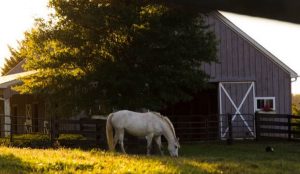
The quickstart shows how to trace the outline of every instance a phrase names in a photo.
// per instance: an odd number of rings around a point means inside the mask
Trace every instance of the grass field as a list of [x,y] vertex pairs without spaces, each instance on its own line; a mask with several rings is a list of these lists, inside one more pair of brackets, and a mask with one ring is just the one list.
[[[300,173],[300,143],[286,142],[279,143],[247,142],[236,143],[232,145],[228,145],[221,143],[202,143],[190,145],[182,145],[180,152],[181,157],[177,158],[173,158],[166,156],[163,157],[156,155],[148,157],[143,155],[124,155],[117,153],[110,153],[99,150],[93,150],[85,151],[77,149],[35,149],[0,147],[0,173],[218,173],[243,174],[252,173],[256,174],[261,173],[270,173],[274,174],[278,173]],[[273,153],[265,152],[265,148],[268,144],[276,149]]]

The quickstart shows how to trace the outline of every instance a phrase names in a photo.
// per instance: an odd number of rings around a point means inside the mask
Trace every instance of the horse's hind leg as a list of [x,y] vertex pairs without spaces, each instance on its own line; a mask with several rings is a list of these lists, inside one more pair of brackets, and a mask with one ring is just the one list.
[[117,144],[118,142],[120,146],[123,153],[126,153],[124,147],[123,141],[124,137],[124,129],[115,129],[114,142],[114,148]]
[[119,134],[120,134],[119,130],[115,130],[115,132],[113,144],[115,150],[116,145],[118,142],[119,138]]
[[123,144],[124,136],[124,129],[120,129],[118,130],[119,134],[118,139],[119,139],[119,143],[121,147],[122,152],[125,153],[126,153],[125,149],[124,148],[124,142]]
[[161,136],[158,136],[154,137],[154,139],[156,143],[161,154],[161,155],[165,155],[164,154],[162,150]]
[[146,136],[147,144],[147,155],[150,155],[151,150],[152,146],[152,143],[153,135],[148,135]]

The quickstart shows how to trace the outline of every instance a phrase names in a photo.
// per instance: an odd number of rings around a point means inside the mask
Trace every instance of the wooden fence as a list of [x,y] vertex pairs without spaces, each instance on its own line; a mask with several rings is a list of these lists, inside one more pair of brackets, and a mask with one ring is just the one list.
[[173,115],[169,116],[169,117],[173,124],[176,132],[176,134],[180,139],[181,142],[205,141],[216,140],[220,139],[219,138],[219,132],[218,134],[219,128],[219,115],[215,114],[213,115]]
[[[220,120],[220,115],[216,114],[217,115],[179,115],[169,116],[176,130],[176,133],[181,142],[206,141],[211,140],[219,140],[224,138],[220,137],[220,131],[222,131],[229,142],[236,138],[243,138],[256,137],[256,140],[270,138],[282,138],[290,140],[300,139],[300,116],[275,114],[262,114],[250,115],[243,114],[243,119],[237,119],[239,115],[235,114],[229,114],[223,115]],[[0,132],[2,137],[10,138],[10,141],[13,142],[16,136],[13,135],[19,135],[31,133],[34,134],[38,133],[40,134],[49,135],[51,142],[55,142],[61,134],[73,134],[82,135],[83,139],[78,139],[74,140],[73,144],[85,144],[93,146],[96,145],[102,148],[106,148],[106,141],[105,128],[106,120],[96,119],[89,119],[87,118],[78,120],[64,119],[57,119],[47,120],[44,118],[40,118],[37,120],[32,119],[32,122],[37,124],[26,125],[26,117],[17,116],[17,117],[8,116],[0,116],[2,123]],[[138,142],[135,137],[131,137],[127,134],[125,137],[126,144],[132,144]],[[11,118],[11,122],[4,123],[3,120]],[[247,129],[246,126],[250,126],[251,130]],[[248,124],[244,124],[246,120]]]
[[[0,137],[5,138],[10,138],[10,142],[13,142],[15,138],[16,139],[15,135],[32,134],[38,134],[36,133],[47,135],[45,134],[49,134],[50,126],[50,121],[45,118],[32,118],[28,119],[28,117],[22,116],[16,116],[6,115],[0,114]],[[26,140],[26,137],[21,137]]]
[[83,143],[87,143],[100,146],[102,146],[107,143],[106,142],[105,128],[106,120],[96,119],[82,119],[78,120],[62,119],[53,119],[51,122],[52,124],[50,137],[52,142],[56,141],[59,136],[63,134],[73,134],[82,135],[86,138],[84,139],[79,139],[73,140],[80,144],[80,141],[83,141]]
[[256,114],[255,118],[256,126],[256,136],[258,140],[264,138],[262,137],[273,138],[282,138],[290,140],[296,140],[300,138],[300,116],[281,114]]
[[[52,144],[59,139],[60,143],[62,140],[64,144],[72,145],[72,144],[80,146],[81,145],[86,145],[102,147],[106,147],[106,141],[105,128],[106,120],[96,119],[92,119],[86,118],[77,120],[67,119],[56,119],[36,118],[32,118],[29,120],[24,116],[17,116],[1,115],[0,113],[0,137],[3,138],[1,141],[5,141],[7,140],[11,143],[18,141],[18,142],[25,141],[30,141],[34,138],[42,137],[52,142]],[[68,134],[72,136],[65,136],[61,141],[60,135],[64,134]]]

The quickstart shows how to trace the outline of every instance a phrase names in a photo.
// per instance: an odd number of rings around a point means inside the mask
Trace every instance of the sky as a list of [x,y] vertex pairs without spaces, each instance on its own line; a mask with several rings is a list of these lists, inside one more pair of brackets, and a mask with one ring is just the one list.
[[0,0],[0,67],[3,67],[5,57],[9,57],[10,54],[8,49],[8,45],[13,46],[11,47],[17,48],[17,40],[22,40],[24,37],[24,32],[32,27],[34,23],[34,18],[41,17],[47,17],[48,12],[47,4],[48,0]]
[[[300,58],[297,57],[300,56],[300,25],[284,22],[260,18],[258,18],[223,12],[221,13],[251,37],[268,50],[274,55],[300,75]],[[17,41],[24,39],[24,32],[32,27],[34,23],[34,18],[40,17],[45,18],[49,12],[47,5],[48,0],[0,0],[0,67],[3,67],[4,62],[4,58],[9,57],[8,45],[17,48]],[[300,92],[300,77],[296,82],[292,82],[292,93],[296,94]]]

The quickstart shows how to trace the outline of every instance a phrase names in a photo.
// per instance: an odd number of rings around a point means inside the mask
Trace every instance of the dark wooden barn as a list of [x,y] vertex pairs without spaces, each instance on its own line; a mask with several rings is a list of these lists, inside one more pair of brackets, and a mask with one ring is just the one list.
[[[228,135],[227,119],[226,114],[232,114],[232,121],[233,127],[239,127],[233,131],[235,138],[255,138],[255,133],[254,116],[255,112],[273,113],[282,114],[291,114],[291,80],[295,80],[299,75],[291,69],[254,40],[242,31],[219,12],[214,12],[204,16],[212,31],[214,31],[219,42],[218,49],[218,59],[219,63],[205,64],[202,67],[205,72],[210,75],[210,82],[212,87],[195,95],[194,99],[189,102],[179,103],[161,112],[170,116],[175,124],[179,136],[190,139],[198,139],[226,138]],[[179,122],[185,122],[188,124],[182,124]],[[194,135],[191,138],[190,134]]]

